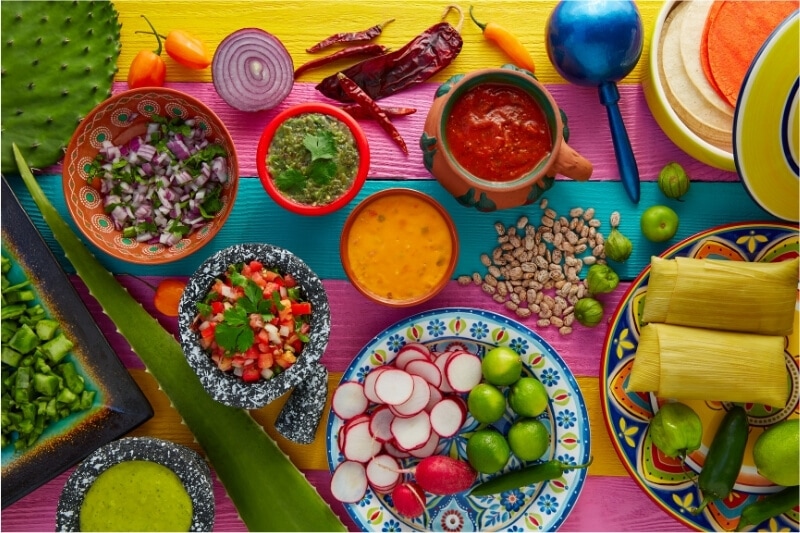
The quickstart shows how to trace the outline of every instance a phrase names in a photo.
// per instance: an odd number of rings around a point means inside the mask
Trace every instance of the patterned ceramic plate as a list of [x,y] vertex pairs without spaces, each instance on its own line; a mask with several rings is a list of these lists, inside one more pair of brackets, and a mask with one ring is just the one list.
[[[551,398],[548,409],[539,418],[550,429],[553,445],[542,460],[557,459],[570,464],[585,464],[590,458],[590,431],[587,412],[581,392],[573,375],[556,351],[537,335],[521,324],[492,312],[463,308],[444,308],[414,315],[391,326],[372,339],[359,353],[345,372],[341,380],[362,380],[371,369],[379,366],[408,342],[422,342],[437,352],[456,347],[464,348],[481,356],[496,345],[508,345],[522,356],[525,374],[537,377],[546,387]],[[366,531],[432,530],[437,531],[488,531],[492,530],[549,531],[557,529],[567,517],[577,500],[586,476],[586,469],[570,470],[558,479],[487,497],[470,497],[463,493],[452,496],[434,496],[428,493],[428,520],[405,518],[396,513],[390,496],[377,494],[370,489],[358,504],[345,504],[346,509],[357,525]],[[479,426],[469,415],[463,429],[456,437],[441,440],[437,452],[466,458],[465,448],[468,435]],[[343,459],[338,446],[338,431],[344,421],[331,412],[327,427],[327,445],[329,466],[332,472]],[[505,417],[494,425],[502,431],[507,430],[513,420],[513,414],[509,409]],[[518,469],[522,464],[513,455],[506,470]],[[418,460],[403,459],[404,466],[410,466]],[[492,477],[481,475],[479,482]]]
[[[708,505],[704,512],[696,516],[689,511],[698,505],[701,499],[694,478],[702,468],[707,450],[714,432],[725,412],[725,404],[718,402],[685,401],[699,413],[705,429],[701,448],[687,458],[688,472],[684,470],[679,460],[671,459],[660,453],[652,444],[647,425],[661,402],[651,393],[626,393],[625,388],[638,344],[641,322],[641,311],[647,290],[649,271],[648,266],[634,281],[619,305],[610,325],[601,359],[601,398],[605,422],[613,444],[623,464],[645,492],[662,508],[688,526],[702,530],[732,531],[736,526],[742,509],[763,494],[777,491],[776,487],[756,473],[751,454],[746,454],[745,461],[731,497]],[[800,249],[798,228],[789,224],[777,223],[755,224],[744,223],[723,226],[709,230],[678,243],[662,255],[668,258],[680,256],[748,261],[772,262],[797,257]],[[751,427],[748,450],[767,426],[784,419],[798,416],[798,395],[800,391],[798,371],[800,333],[796,329],[787,339],[785,357],[792,380],[791,396],[786,408],[779,410],[755,404],[747,405]],[[773,531],[798,528],[798,513],[794,511],[777,517],[764,526]]]
[[770,213],[784,220],[800,221],[800,169],[800,96],[798,92],[800,85],[800,11],[795,11],[772,34],[755,58],[743,82],[734,117],[734,156],[736,167],[748,192],[759,205]]

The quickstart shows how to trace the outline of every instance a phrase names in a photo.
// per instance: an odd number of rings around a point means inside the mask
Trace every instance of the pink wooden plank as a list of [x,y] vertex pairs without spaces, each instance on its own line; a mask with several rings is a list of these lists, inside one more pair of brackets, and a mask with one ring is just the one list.
[[[619,105],[632,145],[642,180],[654,180],[663,166],[670,161],[680,162],[693,179],[704,181],[739,181],[736,173],[719,170],[699,162],[686,154],[667,138],[652,117],[639,85],[624,84],[619,87],[621,98]],[[408,106],[417,108],[416,114],[393,120],[408,145],[410,153],[407,157],[399,149],[373,121],[361,120],[371,147],[371,161],[370,178],[403,177],[413,179],[431,179],[431,174],[424,168],[419,141],[435,90],[440,86],[436,83],[426,83],[383,100],[382,104]],[[548,88],[567,115],[571,132],[570,144],[594,164],[593,180],[606,180],[619,179],[605,108],[600,104],[596,89],[560,84],[548,84]],[[254,113],[246,113],[231,108],[219,97],[210,83],[182,83],[167,83],[167,86],[196,96],[219,115],[233,136],[240,162],[240,171],[243,176],[257,176],[255,156],[260,134],[268,122],[280,111],[291,105],[308,101],[329,101],[315,90],[313,83],[297,82],[288,98],[276,109]],[[115,93],[127,89],[127,83],[117,82],[114,86]]]
[[[687,527],[670,516],[651,500],[642,496],[640,487],[630,477],[607,477],[589,475],[573,511],[561,527],[561,531],[690,531]],[[70,469],[2,511],[2,531],[36,532],[41,531],[54,531],[57,503],[62,489],[73,469]],[[215,478],[214,489],[216,505],[215,531],[243,532],[247,530],[221,484]],[[340,518],[350,531],[359,531],[341,503],[335,502],[330,494],[330,474],[326,471],[308,471],[304,474],[326,501],[334,501],[331,508]],[[302,503],[298,501],[298,511],[302,513]]]
[[[538,328],[533,319],[522,320],[504,307],[493,300],[475,285],[461,286],[453,280],[435,299],[410,309],[391,309],[367,300],[347,282],[342,280],[324,280],[324,284],[331,304],[332,330],[327,350],[322,360],[331,372],[343,372],[363,346],[374,336],[389,326],[415,313],[442,307],[474,307],[496,312],[521,322],[537,333],[558,352],[576,376],[598,376],[601,352],[608,325],[603,323],[593,328],[587,328],[575,323],[573,333],[567,336],[560,335],[555,327]],[[77,276],[72,276],[71,280],[112,346],[128,368],[142,368],[142,364],[119,333]],[[166,328],[177,336],[177,319],[164,316],[153,308],[153,290],[148,284],[155,286],[161,278],[153,277],[139,279],[129,276],[117,276],[119,280],[144,307]],[[601,300],[605,303],[609,318],[627,288],[628,283],[622,283],[613,293],[601,296]]]

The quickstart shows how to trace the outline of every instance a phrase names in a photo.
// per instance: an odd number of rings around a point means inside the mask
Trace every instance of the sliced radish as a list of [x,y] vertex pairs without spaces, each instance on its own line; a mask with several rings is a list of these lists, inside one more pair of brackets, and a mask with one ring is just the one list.
[[425,410],[429,412],[436,404],[444,398],[443,394],[438,388],[433,386],[434,385],[429,384],[431,394],[429,402],[426,406]]
[[406,418],[396,417],[392,422],[391,427],[391,431],[394,437],[394,442],[398,448],[404,451],[409,451],[420,448],[427,443],[432,430],[428,413],[425,410],[416,415]]
[[340,451],[344,454],[344,450],[346,438],[349,428],[357,424],[369,419],[369,415],[363,414],[350,419],[341,426],[340,427],[337,433],[338,439],[337,438]]
[[424,345],[417,343],[408,343],[401,348],[398,352],[398,354],[394,361],[394,365],[399,369],[404,369],[408,363],[414,360],[422,360],[431,361],[431,352]]
[[424,410],[430,400],[431,393],[429,384],[426,380],[419,376],[412,376],[413,384],[413,389],[411,397],[406,401],[401,404],[395,405],[390,405],[390,408],[396,416],[405,417],[413,416]]
[[381,448],[381,443],[374,439],[369,429],[369,418],[349,426],[345,429],[344,440],[344,445],[342,452],[347,460],[365,463],[380,452]]
[[414,381],[411,375],[404,371],[394,368],[390,368],[380,373],[375,382],[374,388],[375,394],[383,404],[398,405],[406,401],[411,397],[414,387]]
[[352,461],[344,461],[337,466],[332,476],[331,483],[331,494],[339,501],[345,503],[355,503],[363,499],[366,493],[368,486],[368,482],[365,468],[363,464]]
[[463,393],[468,392],[478,384],[479,384],[482,378],[482,372],[481,359],[477,356],[469,352],[461,351],[459,352],[454,352],[449,356],[445,366],[445,379],[454,391]]
[[429,383],[436,387],[440,387],[442,382],[442,373],[438,366],[430,360],[413,360],[406,365],[405,369],[408,373],[422,377]]
[[412,456],[418,458],[423,458],[428,457],[434,454],[438,447],[440,440],[440,436],[436,433],[432,431],[427,443],[421,447],[417,449],[411,450],[408,453]]
[[392,368],[391,366],[380,366],[373,369],[367,373],[364,379],[364,393],[368,400],[374,403],[384,403],[377,396],[375,393],[375,382],[381,373]]
[[410,457],[410,453],[406,451],[402,450],[395,445],[393,441],[386,441],[383,446],[386,453],[398,459],[402,459]]
[[466,418],[466,408],[460,398],[451,397],[447,397],[438,402],[430,411],[430,421],[433,431],[441,437],[448,438],[458,433],[462,426]]
[[370,416],[370,423],[369,428],[372,435],[378,442],[385,443],[393,438],[390,427],[392,421],[395,417],[394,413],[390,410],[390,406],[382,405],[374,410]]
[[446,366],[449,359],[452,354],[452,352],[445,351],[437,354],[434,364],[436,365],[440,372],[442,376],[442,381],[439,387],[440,391],[444,393],[454,392],[446,378]]
[[397,459],[387,454],[376,455],[366,466],[366,475],[370,486],[378,493],[390,493],[401,480],[402,476],[400,471],[401,467]]
[[332,396],[332,401],[331,406],[335,414],[344,420],[348,420],[365,412],[369,405],[369,401],[365,395],[364,387],[360,382],[352,381],[347,381],[340,384]]

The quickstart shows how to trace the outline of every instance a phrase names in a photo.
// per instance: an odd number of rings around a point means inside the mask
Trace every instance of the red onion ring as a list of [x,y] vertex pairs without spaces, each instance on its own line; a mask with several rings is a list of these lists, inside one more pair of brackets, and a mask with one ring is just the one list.
[[211,67],[213,84],[220,97],[232,107],[243,111],[252,112],[271,109],[280,104],[290,94],[294,81],[294,70],[292,58],[280,40],[272,34],[257,28],[244,28],[230,34],[220,43],[215,52]]

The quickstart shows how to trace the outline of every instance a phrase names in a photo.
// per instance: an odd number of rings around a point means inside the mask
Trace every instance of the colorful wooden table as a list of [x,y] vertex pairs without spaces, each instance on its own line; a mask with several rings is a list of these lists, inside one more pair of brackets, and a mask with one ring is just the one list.
[[[233,135],[239,156],[242,182],[231,218],[212,243],[183,261],[157,266],[127,264],[96,251],[97,257],[168,330],[177,332],[177,320],[160,314],[153,306],[151,285],[166,277],[186,278],[212,252],[238,242],[261,241],[285,247],[302,257],[323,279],[332,307],[332,333],[322,361],[330,371],[331,391],[355,354],[377,333],[406,316],[427,309],[456,306],[482,308],[516,318],[513,313],[491,299],[475,285],[461,286],[453,279],[440,295],[415,309],[395,310],[366,301],[347,281],[338,256],[339,234],[351,207],[371,193],[392,186],[410,187],[431,195],[448,209],[458,226],[461,248],[455,276],[484,271],[479,256],[496,246],[495,221],[511,225],[523,214],[537,221],[542,214],[538,205],[484,214],[460,205],[425,170],[418,141],[436,87],[454,74],[508,63],[507,57],[467,18],[462,25],[463,50],[452,64],[427,83],[387,98],[384,103],[416,107],[417,113],[394,121],[411,150],[405,157],[374,122],[362,121],[373,153],[368,182],[351,206],[326,217],[299,217],[274,204],[258,181],[255,163],[256,146],[262,129],[277,112],[294,103],[323,99],[314,88],[316,81],[335,72],[336,65],[309,72],[298,79],[289,97],[277,109],[255,113],[243,113],[226,105],[214,90],[209,71],[191,71],[168,59],[167,85],[200,98],[220,116]],[[572,207],[594,208],[606,232],[612,211],[621,213],[620,229],[635,243],[632,257],[617,270],[624,282],[606,300],[609,317],[628,286],[653,256],[677,241],[714,226],[741,221],[775,220],[751,200],[735,173],[712,168],[688,156],[666,137],[654,120],[640,88],[647,67],[651,32],[662,2],[639,2],[645,30],[644,54],[635,69],[619,85],[621,109],[641,175],[641,202],[633,205],[620,183],[605,111],[595,89],[570,85],[560,78],[548,59],[544,42],[545,23],[556,2],[511,0],[474,5],[482,21],[495,21],[516,33],[534,56],[538,80],[544,82],[568,116],[571,132],[570,144],[594,164],[593,178],[583,184],[560,178],[545,197],[558,213],[567,213]],[[150,36],[134,32],[148,29],[140,14],[145,14],[163,33],[180,27],[202,38],[212,50],[228,34],[243,27],[260,27],[281,39],[298,65],[310,59],[304,48],[334,32],[364,28],[393,17],[379,41],[395,50],[440,19],[446,4],[434,0],[404,1],[269,0],[165,1],[120,0],[115,2],[122,24],[122,49],[114,92],[125,91],[128,66],[138,50],[154,48]],[[688,530],[686,525],[667,514],[644,493],[619,461],[604,423],[600,399],[600,361],[607,323],[591,328],[576,326],[570,335],[560,335],[555,327],[537,328],[534,320],[523,321],[557,350],[576,376],[588,407],[594,460],[578,503],[563,526],[563,530],[624,531]],[[20,180],[10,179],[13,188],[127,368],[153,404],[155,416],[130,434],[157,436],[200,449],[164,394],[73,272]],[[300,445],[285,440],[271,427],[284,399],[253,413],[352,530],[356,526],[330,494],[323,423],[313,445]],[[71,469],[2,511],[3,530],[42,531],[54,529],[56,503]],[[643,240],[638,225],[642,211],[655,203],[668,203],[680,216],[680,229],[673,240],[660,246]],[[664,199],[655,182],[662,167],[673,160],[681,163],[693,180],[691,192],[683,202]],[[216,530],[241,531],[246,529],[218,481]],[[49,198],[69,221],[61,190],[60,168],[48,169],[39,180]]]

